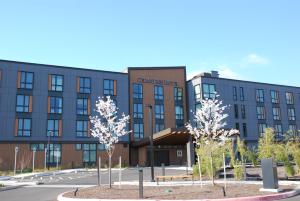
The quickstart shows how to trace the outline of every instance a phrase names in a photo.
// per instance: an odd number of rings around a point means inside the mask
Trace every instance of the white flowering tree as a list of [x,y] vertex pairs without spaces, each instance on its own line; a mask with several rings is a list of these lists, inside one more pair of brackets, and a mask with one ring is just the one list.
[[186,127],[191,135],[193,136],[195,145],[196,145],[198,158],[202,157],[209,157],[208,161],[206,161],[207,165],[209,162],[210,170],[210,176],[214,185],[214,166],[218,166],[217,164],[213,164],[213,155],[223,155],[217,152],[224,152],[224,149],[219,149],[228,140],[233,136],[239,134],[239,131],[235,129],[225,130],[226,122],[225,120],[229,115],[224,113],[224,112],[227,107],[222,105],[222,101],[218,99],[218,95],[216,95],[216,98],[210,99],[206,99],[200,100],[201,108],[197,109],[194,115],[194,122],[197,126],[194,126],[190,123],[187,124]]
[[118,116],[118,109],[112,99],[108,96],[105,98],[100,98],[96,103],[96,107],[95,111],[99,114],[91,117],[90,116],[90,120],[92,124],[91,133],[92,136],[99,139],[100,144],[104,144],[106,150],[109,158],[109,186],[111,189],[111,159],[115,148],[115,144],[119,142],[119,138],[130,133],[126,128],[130,118],[129,115],[122,114],[120,118]]

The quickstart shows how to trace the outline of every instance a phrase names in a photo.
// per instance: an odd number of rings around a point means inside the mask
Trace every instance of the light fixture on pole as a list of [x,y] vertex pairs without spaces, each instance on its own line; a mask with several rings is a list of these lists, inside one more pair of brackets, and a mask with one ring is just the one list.
[[145,105],[145,107],[148,107],[149,111],[149,119],[150,135],[149,137],[150,141],[150,157],[151,173],[151,182],[155,182],[154,177],[154,155],[153,138],[153,131],[152,114],[152,105],[148,104],[149,105]]

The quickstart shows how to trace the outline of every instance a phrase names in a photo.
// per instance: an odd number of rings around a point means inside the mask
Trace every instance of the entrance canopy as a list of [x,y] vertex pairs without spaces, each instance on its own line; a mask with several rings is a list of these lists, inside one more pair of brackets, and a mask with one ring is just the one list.
[[[175,128],[170,128],[163,130],[154,134],[153,135],[153,144],[156,145],[186,145],[186,144],[189,140],[190,135],[188,131],[184,128],[179,129]],[[149,138],[145,138],[141,140],[133,143],[132,146],[134,147],[138,147],[145,146],[150,144],[150,140]]]

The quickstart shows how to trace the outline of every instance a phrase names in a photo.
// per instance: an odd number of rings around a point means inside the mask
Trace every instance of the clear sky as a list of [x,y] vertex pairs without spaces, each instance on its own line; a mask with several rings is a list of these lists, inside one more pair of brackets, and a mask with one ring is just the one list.
[[202,71],[219,70],[222,76],[257,81],[300,86],[300,1],[296,0],[199,0],[105,0],[18,0],[0,0],[0,59],[4,59],[98,69],[121,71],[130,66],[161,66],[186,65],[189,77]]

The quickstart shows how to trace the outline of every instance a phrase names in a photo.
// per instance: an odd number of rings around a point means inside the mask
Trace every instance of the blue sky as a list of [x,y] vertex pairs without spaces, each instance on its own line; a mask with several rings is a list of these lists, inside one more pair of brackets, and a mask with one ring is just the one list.
[[219,70],[222,76],[257,81],[300,86],[300,19],[300,1],[258,0],[229,0],[225,1],[217,0],[183,0],[121,0],[117,1],[109,0],[53,0],[49,1],[31,0],[21,1],[7,0],[0,0],[0,59],[14,60],[31,62],[120,71],[129,66],[159,66],[186,65],[189,77],[202,71]]

